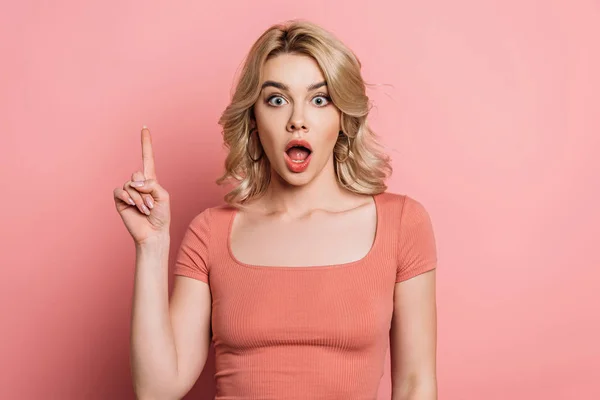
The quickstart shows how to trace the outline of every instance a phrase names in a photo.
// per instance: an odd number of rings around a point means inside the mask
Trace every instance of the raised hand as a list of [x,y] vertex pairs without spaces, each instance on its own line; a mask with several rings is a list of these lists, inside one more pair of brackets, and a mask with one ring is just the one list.
[[168,192],[157,183],[153,149],[150,131],[144,126],[141,132],[143,171],[137,171],[133,173],[130,180],[126,181],[122,188],[114,188],[114,194],[115,206],[133,239],[136,244],[142,244],[159,237],[168,237],[170,224],[170,201]]

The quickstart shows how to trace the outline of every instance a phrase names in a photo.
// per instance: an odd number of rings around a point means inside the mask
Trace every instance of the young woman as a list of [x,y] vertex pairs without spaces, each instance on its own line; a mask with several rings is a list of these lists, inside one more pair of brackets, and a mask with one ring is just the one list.
[[131,336],[132,373],[135,391],[140,399],[180,399],[191,389],[204,367],[211,341],[216,349],[216,399],[376,399],[389,341],[391,356],[393,399],[433,400],[437,398],[436,367],[435,240],[429,215],[421,203],[409,196],[386,192],[385,180],[391,173],[389,158],[379,150],[375,135],[366,124],[370,106],[357,58],[338,39],[315,24],[297,20],[269,28],[250,49],[232,100],[220,119],[228,152],[225,173],[216,183],[236,182],[223,204],[203,211],[190,222],[176,257],[174,287],[170,302],[167,295],[170,211],[169,194],[157,183],[150,134],[146,127],[142,131],[143,169],[113,193],[117,208],[136,245],[136,267]]

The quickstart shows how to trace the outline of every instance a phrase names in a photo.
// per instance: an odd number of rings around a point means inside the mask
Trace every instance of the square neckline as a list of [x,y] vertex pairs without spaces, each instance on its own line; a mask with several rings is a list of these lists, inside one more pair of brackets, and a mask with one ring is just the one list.
[[230,260],[243,267],[254,269],[267,270],[298,270],[302,271],[311,270],[322,270],[338,268],[349,267],[360,264],[369,260],[376,251],[379,246],[382,225],[381,206],[379,203],[379,197],[383,193],[379,193],[374,195],[370,195],[374,203],[376,215],[376,225],[374,238],[369,251],[361,258],[357,260],[344,263],[331,264],[308,266],[264,265],[252,264],[243,262],[236,258],[232,251],[231,244],[231,233],[234,220],[239,210],[235,208],[231,211],[228,224],[226,243],[227,251]]

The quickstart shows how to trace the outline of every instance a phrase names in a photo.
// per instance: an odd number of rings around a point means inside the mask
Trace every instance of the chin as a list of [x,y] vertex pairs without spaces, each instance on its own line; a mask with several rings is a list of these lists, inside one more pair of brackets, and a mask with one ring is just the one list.
[[301,173],[296,173],[291,171],[284,165],[283,168],[274,170],[272,172],[278,175],[279,179],[284,183],[288,184],[288,185],[297,187],[302,186],[310,182],[314,178],[314,174],[309,170],[307,170]]
[[296,174],[288,172],[284,175],[280,177],[287,183],[292,186],[298,186],[296,187],[302,186],[309,183],[314,177],[314,176],[306,173],[300,174]]

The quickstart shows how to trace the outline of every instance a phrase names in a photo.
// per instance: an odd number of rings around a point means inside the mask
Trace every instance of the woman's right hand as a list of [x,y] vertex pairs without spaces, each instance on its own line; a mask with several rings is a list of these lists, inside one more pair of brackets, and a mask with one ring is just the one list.
[[[157,183],[151,137],[148,128],[144,127],[141,132],[143,171],[134,172],[129,180],[120,188],[114,188],[114,194],[115,206],[129,232],[138,246],[154,239],[169,236],[170,218],[170,201],[168,192]],[[145,183],[140,187],[134,186],[136,181]]]

